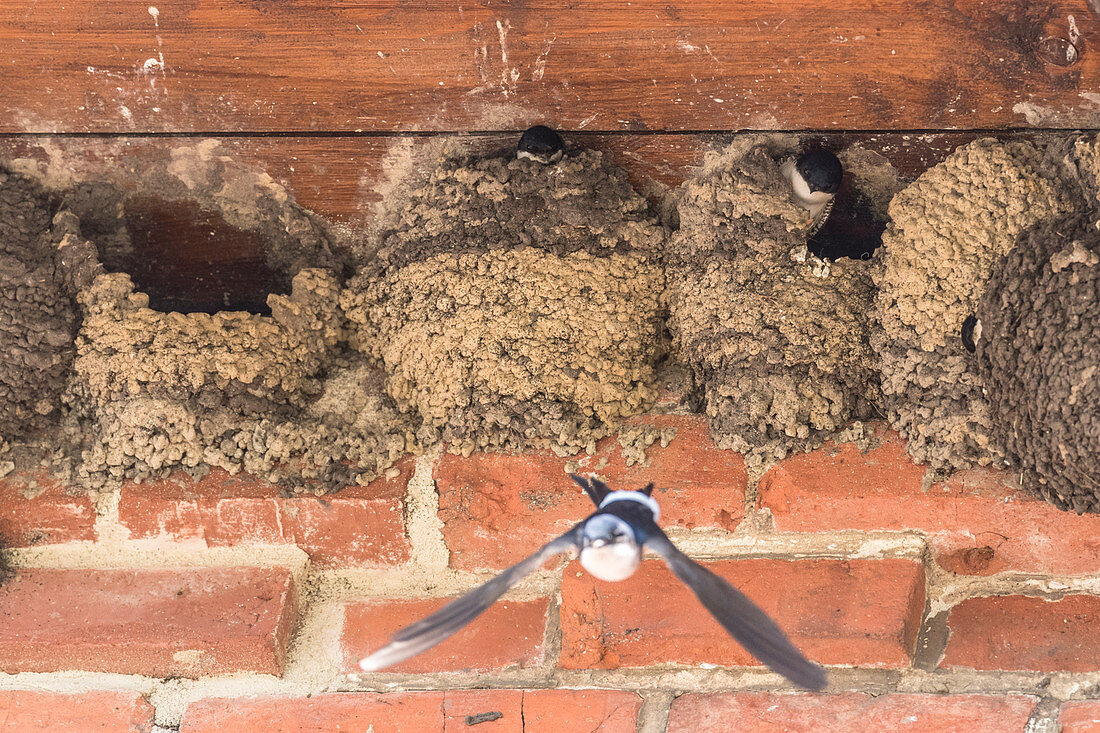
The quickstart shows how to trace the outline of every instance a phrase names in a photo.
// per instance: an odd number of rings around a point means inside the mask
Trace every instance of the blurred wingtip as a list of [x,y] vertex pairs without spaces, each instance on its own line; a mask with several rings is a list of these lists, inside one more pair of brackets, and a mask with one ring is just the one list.
[[806,669],[801,671],[793,681],[800,686],[808,690],[815,692],[820,692],[828,685],[828,676],[826,671],[823,667],[811,663]]
[[391,644],[377,650],[373,653],[359,660],[358,665],[362,672],[378,672],[402,660],[395,658],[393,645]]

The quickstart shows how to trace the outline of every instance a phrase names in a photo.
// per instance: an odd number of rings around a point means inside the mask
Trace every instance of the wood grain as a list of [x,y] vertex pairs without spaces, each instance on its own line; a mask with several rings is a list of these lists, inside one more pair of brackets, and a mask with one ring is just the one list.
[[[0,132],[234,132],[510,130],[543,120],[565,130],[656,131],[767,129],[875,130],[1100,125],[1100,25],[1086,0],[862,0],[832,4],[805,0],[639,0],[633,2],[482,0],[452,2],[395,0],[5,0],[0,6]],[[1078,59],[1067,67],[1056,55],[1072,40]]]

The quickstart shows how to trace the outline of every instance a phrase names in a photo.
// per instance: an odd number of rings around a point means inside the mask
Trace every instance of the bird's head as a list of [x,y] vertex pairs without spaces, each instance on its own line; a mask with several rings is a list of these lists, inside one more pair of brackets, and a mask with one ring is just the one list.
[[834,197],[840,186],[843,175],[843,168],[837,156],[827,150],[815,149],[801,155],[797,160],[789,162],[783,166],[782,171],[789,181],[793,196],[800,205],[808,209],[815,209],[823,206]]
[[517,157],[521,159],[530,159],[546,165],[558,162],[563,157],[564,149],[564,142],[560,135],[551,128],[541,125],[537,125],[526,130],[522,135],[517,146]]
[[580,562],[585,569],[598,579],[611,582],[623,580],[633,575],[641,562],[642,548],[629,524],[619,517],[612,514],[598,514],[585,523],[581,539]]
[[982,330],[981,321],[977,319],[975,315],[971,313],[963,322],[960,331],[960,337],[965,349],[971,353],[975,353],[978,342],[981,340]]

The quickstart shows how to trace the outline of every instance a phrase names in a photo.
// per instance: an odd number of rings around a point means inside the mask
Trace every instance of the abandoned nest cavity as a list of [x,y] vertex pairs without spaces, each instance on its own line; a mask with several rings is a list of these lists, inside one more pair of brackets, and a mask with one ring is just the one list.
[[[185,313],[156,309],[124,268],[140,257],[127,229],[127,207],[134,200],[109,181],[88,181],[58,195],[63,209],[55,217],[57,273],[77,302],[80,321],[71,373],[62,397],[66,411],[65,434],[79,457],[75,478],[92,487],[116,480],[163,477],[180,468],[199,475],[216,466],[233,473],[243,470],[276,481],[289,490],[322,492],[376,477],[408,449],[408,428],[389,400],[368,388],[377,382],[372,365],[338,354],[345,336],[339,302],[341,267],[317,221],[263,175],[251,173],[203,144],[173,151],[172,161],[144,173],[161,206],[171,207],[191,194],[204,206],[216,206],[234,226],[279,234],[263,241],[266,261],[278,267],[278,282],[289,282],[289,293],[272,292],[265,297],[271,316],[233,310]],[[361,388],[354,397],[347,394],[349,379]]]
[[446,441],[452,450],[550,448],[564,454],[591,447],[625,417],[645,410],[656,398],[654,367],[657,356],[663,274],[659,257],[665,234],[649,211],[647,201],[631,188],[622,171],[606,163],[599,152],[577,151],[553,166],[503,155],[476,158],[442,155],[424,185],[414,188],[392,213],[379,235],[377,259],[351,280],[342,300],[357,348],[380,359],[386,369],[386,389],[404,412],[417,417],[421,442]]

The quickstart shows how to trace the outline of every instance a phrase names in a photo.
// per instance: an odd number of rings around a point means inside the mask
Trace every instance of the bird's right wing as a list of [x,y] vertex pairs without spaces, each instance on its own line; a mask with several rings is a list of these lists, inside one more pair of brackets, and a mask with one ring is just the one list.
[[582,522],[563,535],[546,544],[534,554],[506,570],[496,577],[443,607],[438,611],[396,633],[388,644],[360,661],[360,668],[366,672],[377,671],[401,662],[426,650],[448,638],[481,614],[509,589],[552,557],[579,547]]
[[659,554],[675,575],[691,589],[716,620],[750,653],[774,671],[781,674],[796,684],[811,690],[822,690],[827,682],[825,671],[802,655],[773,620],[746,596],[722,578],[703,567],[679,550],[654,522],[646,528],[647,535],[645,544]]

